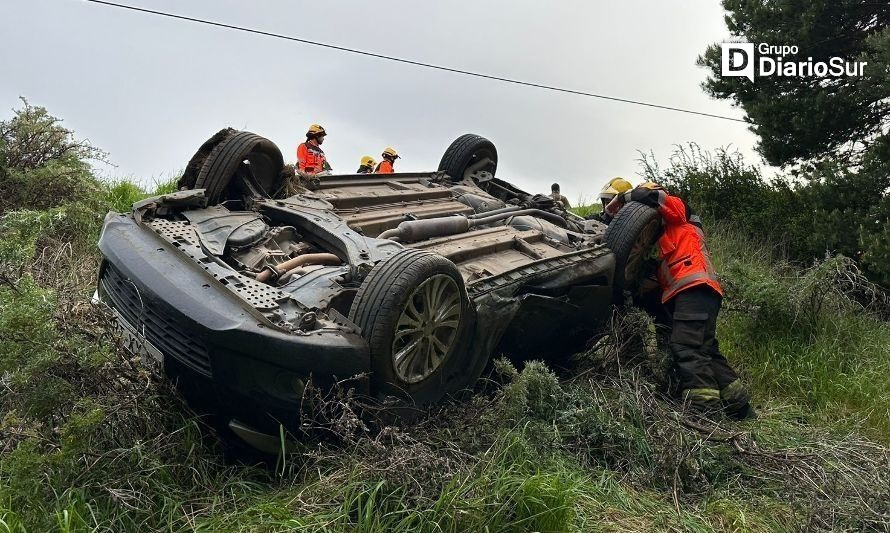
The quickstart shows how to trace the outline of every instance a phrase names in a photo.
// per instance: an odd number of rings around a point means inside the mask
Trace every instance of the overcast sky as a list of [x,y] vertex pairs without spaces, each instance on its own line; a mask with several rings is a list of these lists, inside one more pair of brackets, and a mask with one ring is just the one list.
[[[604,181],[619,174],[638,182],[638,150],[652,151],[664,162],[676,144],[692,141],[706,148],[733,145],[755,163],[755,137],[743,124],[473,78],[266,37],[179,21],[73,0],[0,0],[0,116],[8,118],[20,95],[64,119],[67,126],[109,153],[115,166],[107,176],[129,176],[147,185],[181,170],[196,148],[210,135],[227,124],[272,138],[291,162],[309,124],[319,122],[329,131],[324,148],[335,171],[354,172],[362,155],[378,156],[384,147],[392,145],[403,155],[396,170],[413,171],[435,170],[445,147],[460,134],[473,132],[492,139],[499,151],[498,175],[532,191],[543,191],[556,180],[570,199],[595,196]],[[741,111],[705,95],[699,86],[708,73],[694,62],[707,45],[728,37],[719,0],[656,1],[522,0],[428,2],[424,1],[182,0],[118,0],[124,3],[499,76],[742,118]]]

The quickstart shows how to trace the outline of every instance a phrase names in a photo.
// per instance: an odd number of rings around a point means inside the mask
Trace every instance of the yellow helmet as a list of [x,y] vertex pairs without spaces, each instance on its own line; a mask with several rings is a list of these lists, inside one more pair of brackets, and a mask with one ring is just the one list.
[[368,166],[372,167],[376,165],[376,162],[373,157],[369,156],[366,155],[361,158],[360,162],[360,166]]
[[311,124],[306,134],[307,137],[311,136],[326,135],[326,131],[321,125],[317,124]]
[[660,185],[656,183],[651,181],[647,181],[639,185],[638,187],[653,190],[664,190],[664,188]]
[[384,157],[388,156],[394,159],[400,157],[397,153],[394,148],[390,147],[388,147],[381,153]]
[[620,177],[615,177],[606,184],[602,189],[600,193],[600,200],[610,200],[619,194],[621,194],[633,188],[632,184],[628,181]]

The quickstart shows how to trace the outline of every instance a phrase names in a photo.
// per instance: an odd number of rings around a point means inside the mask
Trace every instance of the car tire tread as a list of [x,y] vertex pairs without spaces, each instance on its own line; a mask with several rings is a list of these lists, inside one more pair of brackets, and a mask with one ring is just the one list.
[[613,277],[613,287],[618,298],[628,286],[628,280],[624,280],[625,266],[641,232],[654,220],[660,217],[657,210],[644,204],[632,201],[626,204],[609,224],[603,237],[603,241],[612,251],[615,256],[615,273]]
[[452,180],[458,181],[463,179],[463,173],[473,155],[483,149],[488,150],[492,153],[494,161],[495,169],[491,170],[494,175],[497,163],[497,151],[493,143],[484,137],[474,134],[469,133],[460,136],[447,148],[442,158],[438,167],[438,171],[443,171],[450,176]]
[[[260,151],[265,153],[273,159],[273,164],[278,167],[275,173],[280,175],[280,171],[283,166],[283,159],[279,150],[272,142],[263,137],[247,131],[241,131],[232,135],[214,147],[206,159],[195,181],[194,188],[203,188],[209,204],[214,204],[219,201],[242,162],[254,151]],[[277,185],[271,188],[277,190]]]

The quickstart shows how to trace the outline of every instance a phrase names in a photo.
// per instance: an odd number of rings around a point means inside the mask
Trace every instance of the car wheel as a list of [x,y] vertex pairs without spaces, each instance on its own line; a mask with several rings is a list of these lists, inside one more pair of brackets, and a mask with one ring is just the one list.
[[472,134],[464,134],[451,143],[445,152],[440,162],[438,170],[443,171],[455,181],[459,181],[463,179],[468,170],[474,172],[485,171],[494,176],[496,170],[498,157],[496,148],[492,142],[478,135]]
[[645,262],[652,252],[652,248],[661,232],[661,218],[657,210],[638,202],[628,202],[618,213],[608,226],[603,237],[605,243],[615,255],[615,272],[613,278],[613,286],[617,301],[622,303],[624,291],[628,291],[634,296],[638,295],[640,284],[645,273]]
[[232,135],[215,146],[205,160],[195,181],[194,188],[203,189],[210,205],[215,204],[225,199],[225,193],[232,179],[239,170],[244,170],[252,176],[256,185],[270,197],[276,195],[283,186],[282,170],[283,166],[283,157],[276,145],[267,139],[250,132],[241,131]]
[[432,403],[471,385],[477,377],[470,369],[479,366],[470,364],[471,353],[467,345],[473,329],[474,313],[466,292],[463,280],[455,265],[444,257],[424,251],[406,249],[377,264],[363,281],[350,310],[350,318],[362,329],[362,334],[369,344],[371,359],[371,392],[379,400],[396,399],[401,404],[421,406]]
[[238,132],[232,128],[224,128],[215,134],[202,144],[189,161],[182,175],[178,180],[177,187],[179,190],[195,188],[195,183],[199,173],[205,161],[214,148],[223,141]]

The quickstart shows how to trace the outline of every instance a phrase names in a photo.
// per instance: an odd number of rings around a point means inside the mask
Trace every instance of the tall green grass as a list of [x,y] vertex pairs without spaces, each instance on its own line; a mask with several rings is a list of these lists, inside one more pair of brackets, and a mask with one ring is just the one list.
[[[212,435],[177,402],[173,392],[120,352],[103,316],[82,303],[94,280],[95,264],[65,255],[51,263],[33,262],[14,286],[0,284],[0,318],[5,342],[0,348],[4,387],[0,392],[2,451],[0,458],[0,531],[401,531],[786,531],[808,523],[817,528],[876,528],[890,501],[885,470],[873,469],[890,460],[887,449],[854,436],[863,431],[886,441],[882,412],[887,407],[886,326],[834,291],[828,300],[811,299],[829,270],[802,271],[775,259],[767,247],[734,237],[729,230],[711,228],[709,241],[728,290],[719,330],[727,354],[744,373],[763,416],[756,421],[732,427],[708,426],[704,432],[685,426],[677,406],[661,394],[660,362],[637,344],[613,341],[627,353],[600,345],[559,376],[540,363],[529,363],[521,370],[500,362],[494,389],[436,414],[418,427],[394,428],[305,445],[278,469],[227,464]],[[624,323],[643,336],[645,320],[631,314]],[[65,278],[46,277],[44,267],[65,271]],[[822,301],[817,312],[805,304]]]
[[864,303],[855,296],[868,282],[857,276],[854,264],[841,257],[833,257],[806,269],[783,261],[781,252],[766,242],[758,242],[738,236],[728,224],[709,228],[709,243],[716,267],[728,289],[728,293],[718,330],[721,346],[735,364],[744,369],[757,400],[778,409],[796,409],[805,417],[821,424],[842,425],[854,430],[863,430],[885,442],[890,442],[890,356],[890,324],[863,307]]
[[132,204],[147,197],[171,193],[176,191],[178,178],[174,176],[166,180],[156,180],[152,187],[145,188],[127,179],[121,179],[104,182],[103,200],[109,205],[111,210],[118,212],[130,212]]
[[602,206],[600,202],[591,200],[584,196],[579,196],[576,202],[570,210],[573,213],[582,217],[586,217],[590,215],[598,213],[602,211]]

